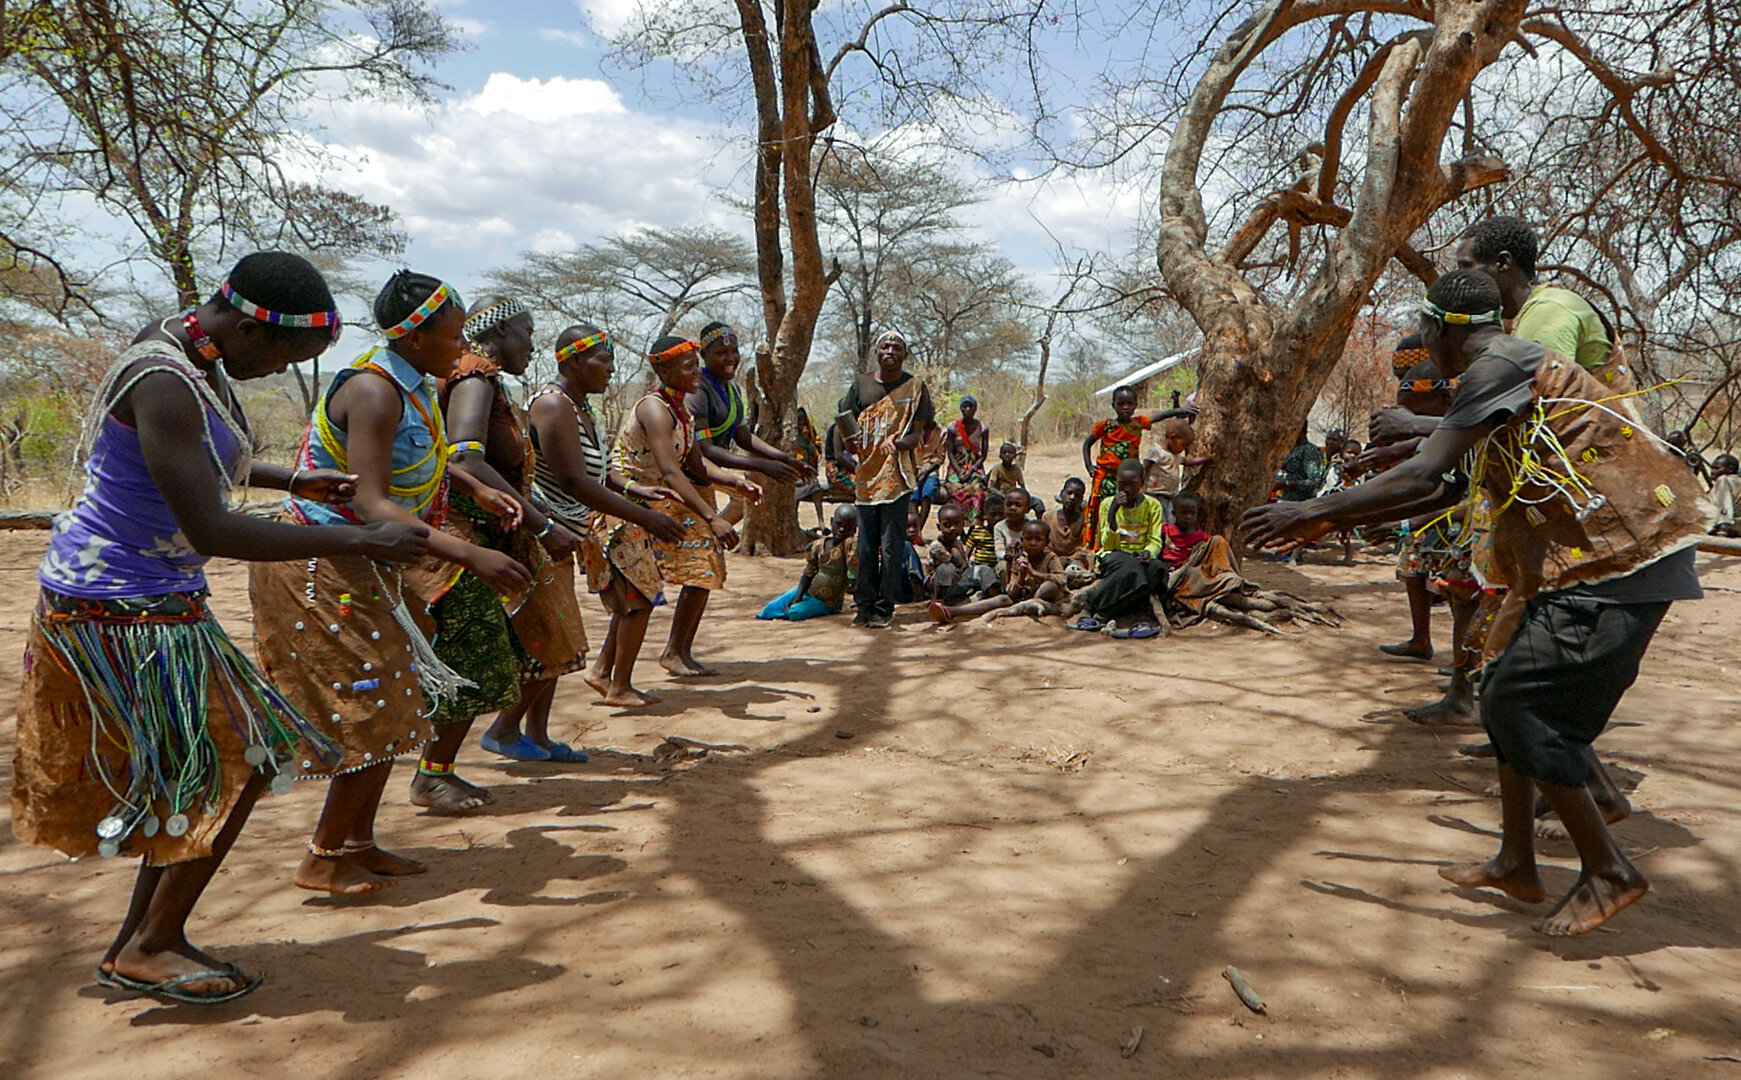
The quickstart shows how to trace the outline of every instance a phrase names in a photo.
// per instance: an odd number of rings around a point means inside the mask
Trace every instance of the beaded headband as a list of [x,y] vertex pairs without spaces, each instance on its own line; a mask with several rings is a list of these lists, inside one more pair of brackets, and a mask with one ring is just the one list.
[[597,333],[581,338],[557,350],[555,356],[556,361],[559,365],[570,358],[583,354],[600,345],[604,345],[608,352],[614,352],[607,332],[601,331]]
[[1501,322],[1501,312],[1497,309],[1473,314],[1447,311],[1439,307],[1428,299],[1423,299],[1421,312],[1443,323],[1453,325],[1466,325],[1497,324]]
[[656,364],[668,362],[677,359],[690,352],[699,350],[700,346],[695,340],[686,340],[662,352],[649,354],[650,362]]
[[440,283],[428,298],[415,310],[399,323],[384,330],[384,336],[390,339],[395,339],[405,336],[418,328],[432,315],[453,299],[453,294],[445,283]]
[[736,335],[732,327],[722,325],[704,333],[699,340],[699,347],[705,348],[717,341],[729,338],[735,345]]
[[463,326],[463,333],[468,340],[476,341],[489,331],[527,312],[526,307],[516,298],[506,298],[490,305],[467,317]]
[[285,314],[272,311],[240,296],[227,279],[220,288],[219,292],[231,305],[249,317],[269,324],[295,328],[329,328],[335,341],[340,333],[340,315],[336,310],[299,314]]

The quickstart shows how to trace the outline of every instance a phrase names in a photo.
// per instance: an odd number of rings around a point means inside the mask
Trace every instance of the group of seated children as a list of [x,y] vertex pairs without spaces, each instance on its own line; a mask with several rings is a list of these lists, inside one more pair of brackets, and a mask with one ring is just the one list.
[[[1018,447],[1006,441],[998,449],[999,463],[984,474],[983,505],[943,497],[941,489],[927,487],[946,463],[947,454],[924,449],[943,446],[942,431],[929,432],[918,453],[919,485],[909,524],[905,561],[909,598],[926,603],[932,620],[945,624],[981,617],[1075,615],[1074,628],[1106,631],[1117,638],[1150,638],[1163,633],[1174,576],[1212,536],[1200,529],[1201,503],[1184,489],[1191,473],[1208,459],[1191,457],[1196,441],[1186,408],[1135,418],[1135,392],[1123,387],[1112,400],[1120,420],[1136,423],[1136,438],[1153,423],[1161,425],[1156,442],[1138,460],[1132,444],[1096,463],[1106,475],[1098,513],[1092,505],[1090,485],[1078,476],[1067,479],[1050,511],[1027,490]],[[856,514],[850,505],[835,512],[829,534],[813,543],[798,585],[766,606],[759,618],[797,621],[841,612],[856,575]],[[923,536],[932,506],[936,504],[936,538],[927,544]],[[1089,443],[1104,438],[1101,424]],[[964,426],[973,414],[964,406]]]

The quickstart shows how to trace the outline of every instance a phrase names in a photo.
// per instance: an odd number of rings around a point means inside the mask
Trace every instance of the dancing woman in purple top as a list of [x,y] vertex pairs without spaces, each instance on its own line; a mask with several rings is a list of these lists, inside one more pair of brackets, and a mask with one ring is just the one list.
[[184,924],[264,788],[286,789],[291,751],[326,756],[334,750],[236,647],[209,612],[203,566],[211,556],[274,560],[344,553],[403,563],[422,556],[429,532],[422,524],[309,528],[263,520],[231,509],[229,494],[240,483],[276,488],[307,498],[343,502],[354,492],[355,477],[332,470],[293,470],[252,461],[253,436],[231,382],[278,373],[325,350],[339,326],[330,291],[318,271],[298,255],[259,252],[239,262],[218,292],[202,306],[143,328],[98,388],[85,428],[88,484],[74,509],[60,518],[38,575],[43,588],[27,647],[19,712],[13,823],[19,837],[77,856],[131,854],[145,858],[127,914],[95,977],[107,986],[195,1004],[227,1001],[253,990],[261,981],[189,944]]

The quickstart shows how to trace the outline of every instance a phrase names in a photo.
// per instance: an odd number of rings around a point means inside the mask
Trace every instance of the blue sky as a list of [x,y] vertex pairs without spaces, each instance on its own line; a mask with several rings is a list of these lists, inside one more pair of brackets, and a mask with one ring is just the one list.
[[[344,101],[314,117],[335,158],[322,180],[393,207],[412,241],[404,261],[469,288],[490,268],[512,263],[526,249],[561,250],[628,228],[706,222],[748,232],[745,216],[716,199],[718,191],[747,191],[748,147],[741,124],[672,88],[670,66],[633,71],[607,61],[608,39],[633,12],[634,0],[440,0],[439,7],[463,32],[473,47],[444,61],[434,73],[452,88],[430,109],[370,101]],[[962,155],[958,167],[984,185],[987,202],[969,215],[975,230],[1043,284],[1051,263],[1051,234],[1082,248],[1121,252],[1129,247],[1142,200],[1134,188],[1095,175],[1041,185],[991,181],[988,170]],[[877,133],[848,110],[839,129],[865,139]],[[1010,139],[1013,131],[993,132],[986,139]]]

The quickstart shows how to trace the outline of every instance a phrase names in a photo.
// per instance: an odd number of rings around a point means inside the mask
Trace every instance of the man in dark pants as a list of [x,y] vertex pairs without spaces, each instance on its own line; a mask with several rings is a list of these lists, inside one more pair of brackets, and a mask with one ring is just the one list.
[[1568,357],[1501,330],[1502,290],[1487,274],[1463,268],[1441,276],[1428,291],[1421,322],[1423,341],[1439,371],[1460,380],[1449,410],[1408,460],[1352,489],[1309,502],[1277,503],[1247,511],[1243,528],[1255,547],[1287,537],[1309,540],[1339,527],[1420,513],[1442,489],[1440,478],[1470,451],[1493,512],[1490,556],[1481,555],[1487,577],[1509,587],[1490,634],[1481,705],[1484,724],[1496,748],[1502,800],[1503,833],[1500,852],[1485,864],[1442,868],[1441,875],[1459,886],[1493,888],[1531,904],[1546,899],[1533,852],[1536,791],[1541,791],[1578,849],[1583,873],[1537,929],[1560,936],[1588,933],[1643,896],[1649,886],[1612,837],[1589,788],[1593,743],[1638,672],[1639,662],[1670,604],[1702,595],[1692,558],[1706,523],[1695,482],[1672,451],[1617,410],[1594,407],[1610,395],[1609,385]]
[[874,375],[859,375],[839,404],[837,461],[853,473],[859,517],[859,572],[855,588],[857,610],[853,624],[876,629],[888,627],[903,587],[903,558],[911,499],[917,471],[913,454],[935,412],[924,382],[904,370],[909,347],[900,333],[891,329],[879,335],[872,347],[877,369]]

